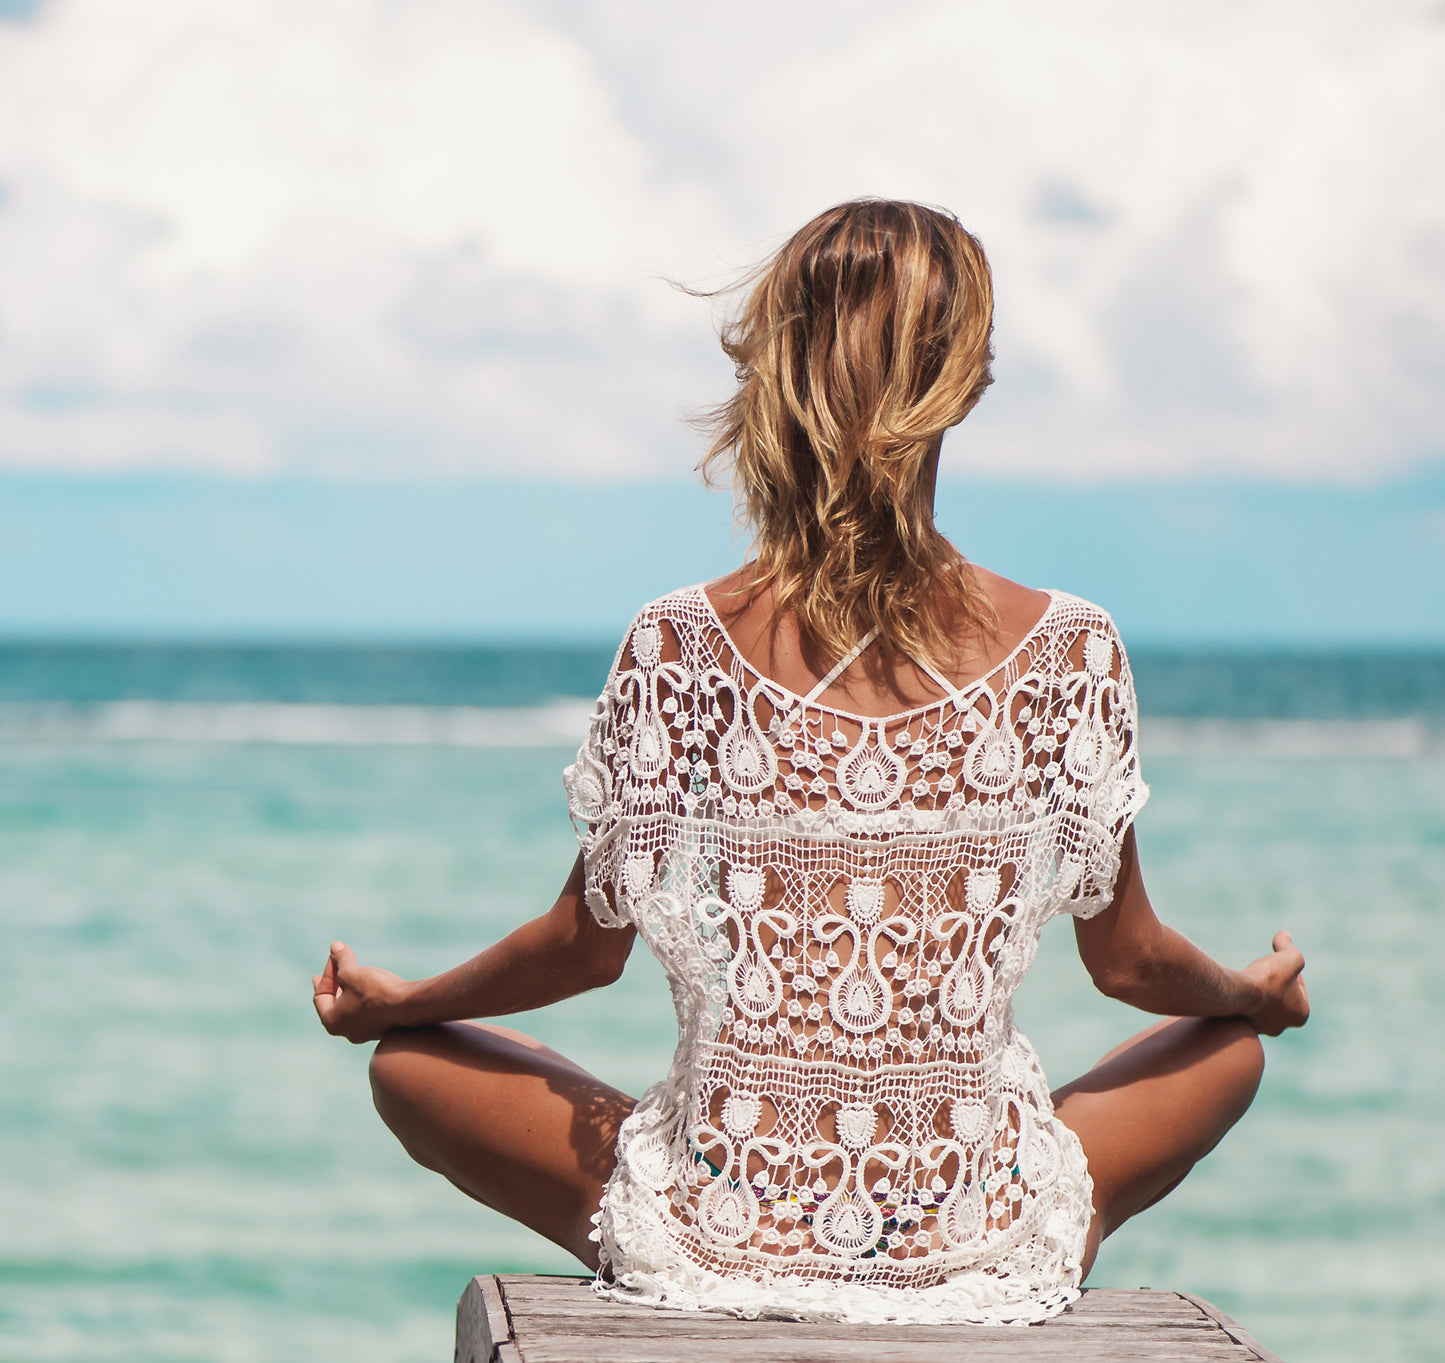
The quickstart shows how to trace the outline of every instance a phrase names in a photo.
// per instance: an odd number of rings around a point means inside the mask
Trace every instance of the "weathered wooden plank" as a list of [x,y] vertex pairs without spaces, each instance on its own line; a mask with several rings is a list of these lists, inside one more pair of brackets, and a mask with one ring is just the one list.
[[1084,1315],[1092,1313],[1127,1314],[1132,1316],[1163,1314],[1173,1316],[1192,1316],[1199,1313],[1197,1305],[1176,1292],[1140,1289],[1085,1288],[1081,1297],[1065,1308],[1064,1315]]
[[458,1303],[455,1363],[492,1363],[499,1346],[511,1338],[511,1330],[499,1285],[495,1275],[474,1276]]
[[720,1331],[711,1329],[707,1320],[694,1318],[668,1323],[668,1328],[639,1330],[634,1322],[620,1322],[601,1316],[591,1323],[575,1319],[523,1320],[518,1327],[518,1341],[525,1346],[533,1339],[581,1336],[622,1339],[641,1337],[675,1341],[678,1349],[695,1340],[725,1342],[737,1351],[746,1351],[759,1341],[786,1339],[809,1342],[824,1353],[838,1340],[880,1345],[902,1339],[931,1349],[965,1345],[978,1348],[996,1346],[1003,1338],[1016,1338],[1031,1357],[1121,1341],[1148,1340],[1156,1347],[1188,1347],[1203,1340],[1224,1340],[1237,1355],[1241,1351],[1218,1330],[1210,1327],[1140,1327],[1121,1324],[1060,1330],[1007,1331],[958,1328],[952,1330],[912,1326],[859,1329],[844,1327],[832,1331],[785,1322],[770,1322],[770,1328],[745,1331]]
[[[747,1351],[748,1363],[819,1363],[820,1357],[836,1363],[1025,1363],[1034,1358],[1067,1359],[1077,1363],[1233,1363],[1240,1363],[1249,1356],[1231,1341],[1202,1343],[1183,1348],[1158,1348],[1146,1342],[1113,1342],[1104,1349],[1064,1349],[1045,1355],[1027,1352],[1002,1340],[987,1349],[974,1346],[947,1348],[896,1339],[886,1343],[839,1340],[829,1344],[826,1354],[820,1354],[816,1343],[780,1340],[762,1342]],[[675,1344],[653,1338],[635,1337],[621,1340],[574,1336],[531,1339],[521,1346],[522,1363],[685,1363]],[[738,1356],[731,1344],[691,1346],[686,1355],[686,1363],[736,1363]]]
[[1062,1315],[1044,1324],[1026,1327],[989,1327],[958,1325],[840,1325],[772,1319],[746,1320],[710,1313],[666,1310],[651,1312],[653,1319],[640,1321],[635,1308],[623,1310],[599,1301],[595,1306],[535,1307],[512,1300],[513,1312],[531,1325],[546,1322],[565,1329],[605,1319],[620,1329],[646,1334],[649,1330],[672,1333],[700,1329],[717,1334],[742,1337],[772,1332],[782,1328],[804,1333],[846,1330],[868,1338],[906,1328],[920,1339],[942,1331],[952,1337],[960,1331],[994,1333],[997,1328],[1082,1332],[1099,1328],[1168,1329],[1219,1332],[1220,1326],[1200,1313],[1191,1312],[1187,1315],[1101,1313],[1084,1316]]
[[[645,1305],[599,1298],[592,1290],[590,1278],[502,1275],[499,1281],[509,1301],[528,1311],[579,1310],[595,1313],[598,1309],[644,1317],[659,1315],[655,1308]],[[1109,1316],[1204,1320],[1210,1319],[1196,1301],[1180,1293],[1148,1290],[1086,1289],[1082,1297],[1069,1305],[1058,1319]],[[726,1316],[714,1316],[719,1320],[734,1319]]]
[[521,1330],[558,1334],[598,1331],[616,1335],[653,1334],[681,1337],[702,1336],[741,1340],[772,1336],[784,1331],[793,1337],[825,1339],[841,1336],[863,1339],[886,1339],[905,1332],[912,1339],[945,1343],[959,1338],[983,1340],[1000,1338],[1000,1328],[1007,1334],[1042,1333],[1080,1337],[1119,1331],[1162,1337],[1172,1335],[1183,1338],[1220,1333],[1218,1326],[1204,1317],[1182,1320],[1144,1320],[1115,1317],[1076,1321],[1058,1320],[1036,1327],[997,1327],[926,1325],[837,1325],[770,1320],[742,1321],[709,1313],[658,1311],[654,1320],[642,1322],[631,1316],[619,1316],[600,1306],[596,1311],[536,1312],[515,1311]]
[[586,1350],[619,1359],[630,1359],[641,1347],[666,1353],[676,1362],[715,1357],[762,1359],[780,1351],[817,1358],[891,1356],[924,1360],[969,1359],[981,1353],[1005,1353],[1013,1358],[1040,1363],[1079,1359],[1104,1359],[1131,1356],[1215,1359],[1238,1363],[1256,1363],[1248,1351],[1220,1333],[1187,1339],[1159,1339],[1132,1334],[1064,1339],[1054,1337],[1019,1341],[995,1335],[985,1340],[919,1341],[904,1329],[890,1337],[872,1340],[842,1337],[827,1340],[798,1338],[789,1331],[749,1341],[628,1335],[611,1336],[598,1334],[527,1335],[516,1343],[528,1360],[537,1348],[554,1349],[584,1341]]
[[1256,1340],[1246,1331],[1211,1303],[1190,1293],[1180,1293],[1179,1295],[1196,1306],[1228,1336],[1254,1353],[1256,1357],[1266,1363],[1284,1363],[1281,1359]]
[[[605,1328],[612,1333],[623,1331],[717,1335],[727,1337],[768,1335],[783,1327],[796,1334],[829,1333],[844,1329],[862,1338],[886,1337],[901,1327],[785,1322],[769,1319],[751,1321],[712,1313],[660,1310],[647,1306],[599,1299],[584,1280],[554,1284],[508,1277],[502,1280],[510,1306],[530,1327],[565,1332],[572,1327]],[[1155,1328],[1166,1325],[1179,1329],[1213,1331],[1219,1328],[1197,1306],[1173,1293],[1122,1293],[1090,1292],[1051,1322],[1027,1329],[1085,1329],[1104,1326]],[[960,1331],[992,1335],[997,1327],[937,1326],[907,1326],[911,1338],[948,1340],[958,1338]],[[1145,1304],[1127,1300],[1143,1295],[1155,1299]]]
[[601,1317],[591,1321],[575,1318],[524,1319],[518,1328],[518,1337],[524,1342],[532,1337],[589,1334],[599,1337],[628,1338],[638,1336],[675,1340],[683,1348],[685,1341],[698,1339],[724,1341],[742,1353],[758,1341],[783,1337],[808,1341],[825,1350],[837,1338],[879,1343],[900,1338],[941,1347],[962,1343],[983,1348],[1007,1337],[1026,1341],[1017,1346],[1047,1353],[1057,1344],[1063,1348],[1086,1342],[1126,1339],[1151,1339],[1161,1348],[1166,1344],[1184,1345],[1206,1339],[1230,1339],[1218,1329],[1205,1325],[1142,1327],[1121,1322],[1091,1327],[1053,1328],[1025,1332],[1014,1330],[945,1329],[916,1326],[829,1329],[774,1321],[764,1327],[730,1330],[712,1328],[707,1318],[681,1318],[642,1327]]
[[[1276,1358],[1209,1303],[1185,1293],[1094,1288],[1049,1322],[1029,1327],[843,1325],[770,1319],[750,1321],[715,1313],[666,1310],[598,1298],[586,1277],[503,1275],[476,1279],[458,1307],[458,1363],[724,1363],[744,1357],[751,1363],[814,1363],[821,1358],[844,1363],[947,1363],[955,1359],[972,1363],[1055,1363],[1103,1363],[1107,1360],[1151,1360],[1162,1363],[1279,1363]],[[463,1352],[463,1329],[471,1330],[472,1353]]]
[[[590,1278],[538,1278],[504,1275],[500,1280],[509,1301],[530,1312],[577,1310],[594,1312],[599,1309],[645,1317],[658,1314],[655,1308],[645,1305],[599,1298],[592,1290]],[[1086,1289],[1083,1296],[1066,1308],[1059,1319],[1107,1316],[1204,1320],[1209,1319],[1196,1303],[1178,1293],[1146,1290]],[[715,1319],[733,1319],[720,1316]]]

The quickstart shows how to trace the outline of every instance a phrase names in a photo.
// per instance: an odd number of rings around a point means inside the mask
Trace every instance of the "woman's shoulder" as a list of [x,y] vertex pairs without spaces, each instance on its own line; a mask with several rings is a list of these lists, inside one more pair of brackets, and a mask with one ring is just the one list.
[[706,592],[707,584],[699,583],[673,589],[647,601],[637,609],[623,636],[624,643],[640,629],[659,626],[685,630],[708,622],[712,614]]
[[635,613],[623,632],[616,651],[612,671],[628,670],[640,664],[645,667],[677,659],[686,639],[708,629],[712,619],[712,611],[703,584],[694,584],[667,592],[644,603]]
[[720,626],[725,631],[735,622],[735,618],[743,607],[753,604],[754,598],[749,590],[751,563],[720,577],[678,587],[648,601],[637,610],[624,635],[624,645],[639,628],[660,627],[667,633],[686,634],[700,632],[708,637],[716,634]]
[[971,569],[976,584],[987,602],[996,621],[996,630],[1002,639],[1021,639],[1026,637],[1047,617],[1060,593],[1029,587],[973,563]]
[[996,636],[1004,647],[1042,636],[1071,639],[1089,635],[1104,636],[1123,650],[1117,627],[1108,610],[1092,601],[1066,590],[1053,588],[1043,589],[1026,586],[973,564],[974,575],[996,617]]
[[[1111,614],[1103,606],[1067,590],[1033,588],[976,565],[969,565],[996,621],[989,652],[1008,653],[1030,640],[1046,636],[1065,640],[1065,654],[1082,648],[1090,636],[1108,640],[1123,655],[1123,643]],[[732,607],[751,604],[749,564],[719,578],[680,586],[647,601],[638,608],[619,641],[618,662],[632,664],[640,644],[643,655],[657,654],[658,660],[675,657],[687,638],[711,640],[734,624]],[[981,673],[990,670],[998,659],[978,659]]]

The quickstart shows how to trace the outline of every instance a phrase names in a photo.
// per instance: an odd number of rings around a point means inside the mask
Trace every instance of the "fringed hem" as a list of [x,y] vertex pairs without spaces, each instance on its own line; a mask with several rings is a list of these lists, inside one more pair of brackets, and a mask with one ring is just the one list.
[[960,1274],[931,1288],[868,1286],[828,1280],[775,1277],[765,1281],[726,1279],[710,1274],[711,1281],[685,1285],[673,1277],[636,1270],[618,1275],[610,1284],[599,1279],[594,1289],[599,1295],[616,1301],[682,1311],[713,1311],[747,1319],[774,1319],[855,1324],[1021,1326],[1037,1323],[1057,1314],[1080,1295],[1079,1289],[1062,1287],[1045,1294],[1012,1301],[998,1291],[1002,1281],[974,1272]]

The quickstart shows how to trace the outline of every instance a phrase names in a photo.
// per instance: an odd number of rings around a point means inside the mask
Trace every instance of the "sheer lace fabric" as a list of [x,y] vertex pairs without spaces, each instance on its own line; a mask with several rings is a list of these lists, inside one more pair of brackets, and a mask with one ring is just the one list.
[[584,858],[588,904],[603,924],[632,923],[669,975],[680,1033],[673,1065],[624,1125],[596,1231],[609,1293],[655,1304],[847,1321],[1030,1322],[1061,1309],[1077,1292],[1092,1190],[1079,1141],[1055,1116],[1034,1050],[1014,1025],[1010,998],[1034,958],[1041,927],[1060,911],[1088,917],[1110,900],[1124,831],[1148,795],[1137,768],[1133,683],[1112,620],[1096,606],[1060,592],[1009,659],[986,678],[923,707],[885,719],[860,718],[794,695],[742,660],[701,588],[683,589],[644,607],[624,639],[582,749],[564,779]]

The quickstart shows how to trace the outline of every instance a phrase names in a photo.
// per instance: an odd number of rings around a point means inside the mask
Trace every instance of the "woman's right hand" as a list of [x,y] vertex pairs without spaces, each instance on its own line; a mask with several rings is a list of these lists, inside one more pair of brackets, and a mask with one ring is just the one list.
[[1310,1014],[1309,1000],[1303,978],[1304,958],[1287,932],[1281,931],[1274,936],[1272,953],[1251,963],[1242,973],[1264,991],[1266,1001],[1247,1016],[1262,1035],[1277,1036],[1289,1028],[1303,1026]]
[[344,942],[332,943],[328,959],[322,973],[313,977],[313,1002],[321,1023],[330,1034],[344,1037],[355,1045],[377,1040],[390,1028],[404,1024],[399,1012],[406,995],[407,982],[391,972],[375,967],[364,967],[359,964],[354,953]]

